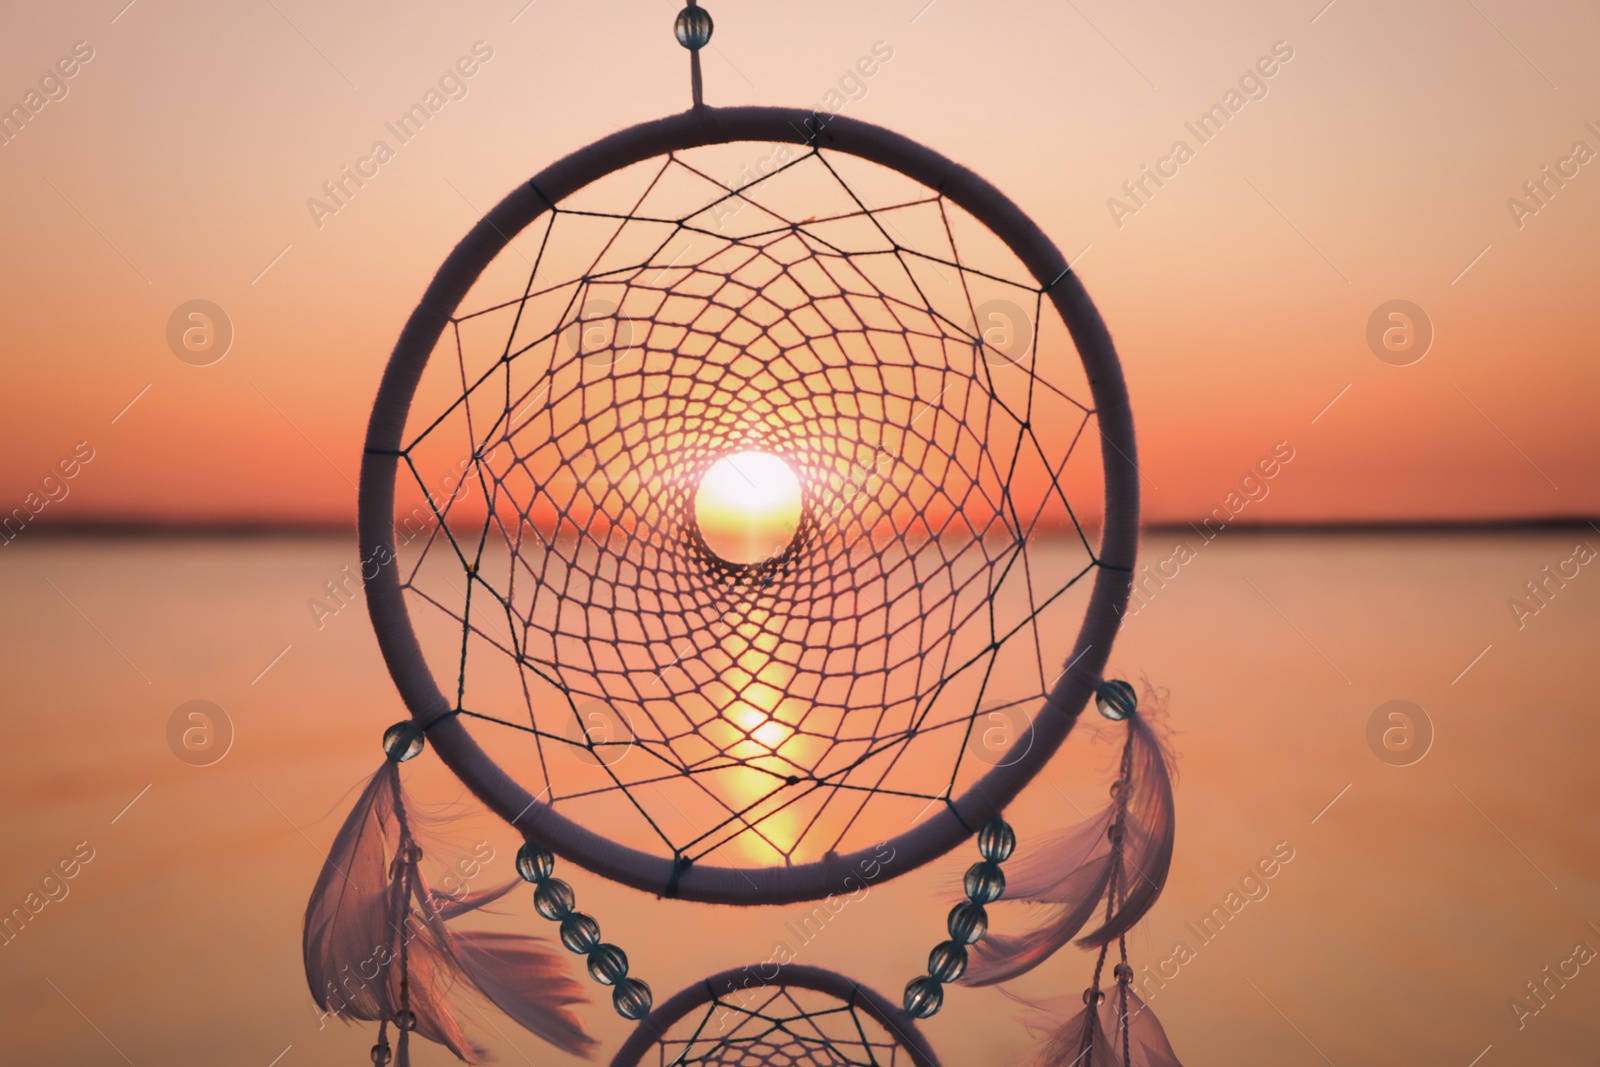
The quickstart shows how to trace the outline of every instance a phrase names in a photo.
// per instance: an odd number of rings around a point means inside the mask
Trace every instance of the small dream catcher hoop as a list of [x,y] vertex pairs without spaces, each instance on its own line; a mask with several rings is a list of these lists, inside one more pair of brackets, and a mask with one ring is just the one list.
[[698,982],[674,995],[643,1020],[611,1061],[611,1067],[895,1067],[940,1067],[940,1062],[913,1019],[880,994],[837,973],[816,966],[774,964],[769,975],[763,965],[731,969]]
[[[1129,1044],[1149,1035],[1126,961],[1125,934],[1160,895],[1173,838],[1167,754],[1126,684],[1101,679],[1127,599],[1139,528],[1136,447],[1125,382],[1107,329],[1065,257],[1019,208],[978,175],[900,134],[857,120],[777,107],[706,108],[697,60],[711,21],[693,2],[678,16],[677,38],[691,50],[694,109],[609,135],[549,166],[494,207],[449,254],[407,322],[382,377],[363,452],[358,525],[369,611],[385,662],[411,717],[384,734],[387,758],[340,831],[307,910],[304,958],[313,995],[324,1010],[380,1023],[374,1063],[407,1063],[412,1032],[478,1061],[455,998],[478,994],[557,1047],[587,1055],[594,1045],[569,1007],[583,998],[554,954],[529,937],[458,931],[452,924],[519,883],[453,896],[426,888],[417,822],[401,791],[398,765],[432,746],[473,793],[524,837],[516,872],[534,887],[534,904],[628,1020],[650,1019],[627,1048],[649,1049],[711,987],[686,991],[652,1017],[653,994],[555,871],[557,858],[656,895],[742,906],[816,900],[904,875],[977,834],[980,854],[924,975],[906,985],[903,1011],[827,972],[786,968],[795,988],[830,994],[892,1026],[939,1011],[945,983],[988,984],[1026,972],[1070,941],[1101,950],[1084,1015],[1069,1022],[1040,1062],[1166,1064]],[[1028,856],[1012,898],[1062,906],[1042,931],[984,942],[1016,838],[1000,813],[1059,748],[1090,696],[1130,731],[1108,811]],[[1110,943],[1123,946],[1112,1000],[1098,989]],[[934,1063],[921,1037],[883,1046]],[[1077,937],[1103,901],[1104,921]]]

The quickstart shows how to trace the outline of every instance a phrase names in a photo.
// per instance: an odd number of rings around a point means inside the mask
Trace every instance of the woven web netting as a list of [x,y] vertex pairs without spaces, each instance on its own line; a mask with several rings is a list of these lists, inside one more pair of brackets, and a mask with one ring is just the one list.
[[742,995],[714,999],[658,1040],[653,1054],[641,1062],[679,1067],[907,1067],[917,1061],[872,1012],[855,1003],[844,1003],[832,996],[803,989],[779,987],[744,991]]
[[[1097,426],[1077,354],[1052,305],[998,239],[938,194],[877,165],[823,150],[740,144],[670,154],[615,173],[546,211],[480,275],[434,352],[410,412],[397,497],[397,537],[410,613],[434,673],[496,761],[540,799],[602,835],[663,855],[747,866],[782,865],[858,848],[900,833],[999,761],[1061,671],[1087,603],[1103,496]],[[795,517],[768,558],[733,561],[713,550],[695,503],[702,478],[722,459],[754,453],[779,459],[800,489]]]

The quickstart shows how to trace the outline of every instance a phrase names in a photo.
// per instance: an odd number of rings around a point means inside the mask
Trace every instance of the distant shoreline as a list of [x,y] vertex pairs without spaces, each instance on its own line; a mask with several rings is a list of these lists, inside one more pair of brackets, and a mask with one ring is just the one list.
[[[1420,534],[1425,535],[1448,534],[1551,532],[1566,530],[1591,530],[1600,534],[1600,517],[1559,517],[1499,519],[1361,520],[1310,522],[1267,522],[1231,523],[1220,531],[1242,534]],[[1195,526],[1185,522],[1144,524],[1142,531],[1146,534],[1196,532]]]
[[[144,519],[62,520],[30,528],[20,541],[79,539],[148,539],[169,540],[218,539],[355,539],[356,522],[293,522],[254,520],[218,521],[167,521]],[[1256,522],[1231,523],[1221,531],[1233,535],[1410,535],[1535,533],[1580,530],[1600,532],[1600,517],[1554,516],[1534,518]],[[1196,526],[1187,522],[1157,522],[1142,526],[1144,536],[1195,533]],[[1071,526],[1049,532],[1065,537],[1074,536]]]

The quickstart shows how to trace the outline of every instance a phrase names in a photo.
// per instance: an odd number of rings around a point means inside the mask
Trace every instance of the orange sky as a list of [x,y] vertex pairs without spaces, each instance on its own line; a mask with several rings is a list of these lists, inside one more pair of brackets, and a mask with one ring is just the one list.
[[[912,3],[724,3],[705,68],[709,102],[814,105],[880,40],[894,50],[844,112],[903,131],[985,174],[1035,217],[1076,264],[1117,338],[1135,402],[1150,521],[1199,519],[1282,441],[1295,453],[1245,515],[1256,522],[1600,514],[1594,309],[1600,165],[1572,162],[1578,140],[1599,152],[1600,88],[1590,55],[1600,16],[1576,4],[1405,5],[1231,3],[1202,11],[1149,5]],[[0,14],[0,107],[48,100],[0,150],[0,323],[0,511],[14,508],[84,440],[92,453],[39,518],[348,520],[368,407],[389,348],[436,265],[482,211],[545,164],[599,135],[687,105],[686,56],[669,35],[675,4],[473,2],[395,15],[384,5],[243,5],[111,0]],[[315,221],[306,203],[482,41],[466,87],[338,213]],[[1422,305],[1437,330],[1431,351],[1411,367],[1380,363],[1364,339],[1370,313],[1396,297]],[[191,367],[167,350],[167,316],[196,297],[225,307],[237,336],[220,363]],[[1204,144],[1188,129],[1279,43],[1293,56],[1245,87],[1225,128]],[[1107,205],[1146,164],[1178,168],[1133,214]],[[1536,213],[1514,217],[1507,200],[1564,160],[1568,178]],[[93,54],[66,79],[47,78],[81,40]],[[1181,138],[1193,157],[1163,165]]]

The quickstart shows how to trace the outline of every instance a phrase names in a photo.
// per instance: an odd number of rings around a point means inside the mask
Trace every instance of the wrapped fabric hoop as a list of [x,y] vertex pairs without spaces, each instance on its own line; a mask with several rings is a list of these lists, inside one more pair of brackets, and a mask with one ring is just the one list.
[[[863,122],[835,116],[824,123],[805,111],[771,107],[701,108],[622,130],[568,156],[512,192],[463,239],[443,265],[405,327],[386,369],[369,425],[361,476],[359,528],[362,555],[378,572],[366,585],[369,610],[388,669],[414,719],[427,727],[436,752],[483,802],[529,837],[593,872],[645,891],[699,901],[746,904],[812,900],[845,890],[852,873],[874,860],[881,864],[880,880],[896,877],[949,851],[1004,807],[1058,749],[1099,680],[1125,605],[1137,542],[1138,486],[1132,417],[1120,366],[1104,323],[1061,253],[1011,201],[979,176],[905,137]],[[893,848],[887,861],[872,847],[779,867],[741,867],[680,863],[614,842],[545,805],[489,758],[458,719],[425,660],[402,594],[394,531],[395,482],[407,414],[429,356],[471,285],[511,238],[564,198],[611,172],[665,153],[739,141],[815,144],[881,165],[919,182],[969,213],[1003,241],[1043,288],[1072,335],[1087,375],[1100,432],[1105,494],[1104,520],[1090,601],[1078,636],[1030,731],[1015,742],[1020,758],[995,767],[939,812],[886,843]]]

